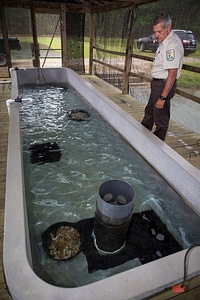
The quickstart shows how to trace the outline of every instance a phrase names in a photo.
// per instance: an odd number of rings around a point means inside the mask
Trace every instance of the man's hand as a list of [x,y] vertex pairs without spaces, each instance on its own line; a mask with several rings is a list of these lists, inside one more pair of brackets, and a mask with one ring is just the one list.
[[155,105],[157,109],[163,109],[165,102],[165,100],[162,100],[159,98],[156,103],[156,105]]

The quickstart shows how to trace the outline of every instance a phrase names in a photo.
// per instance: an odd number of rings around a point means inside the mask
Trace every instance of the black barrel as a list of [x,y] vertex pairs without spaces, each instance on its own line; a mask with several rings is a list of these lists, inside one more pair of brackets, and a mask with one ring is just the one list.
[[131,220],[134,204],[134,200],[135,194],[133,188],[127,183],[120,180],[110,180],[102,184],[99,189],[99,195],[97,199],[96,206],[96,210],[94,226],[94,231],[96,247],[100,250],[105,252],[112,253],[121,249],[125,243],[127,231]]

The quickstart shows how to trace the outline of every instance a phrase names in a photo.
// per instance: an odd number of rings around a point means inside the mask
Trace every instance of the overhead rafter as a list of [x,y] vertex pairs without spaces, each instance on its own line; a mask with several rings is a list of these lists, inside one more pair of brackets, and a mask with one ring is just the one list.
[[50,0],[46,1],[42,0],[17,0],[19,1],[11,0],[2,0],[4,7],[27,8],[28,8],[32,5],[34,5],[36,11],[45,13],[45,12],[49,13],[53,11],[55,12],[60,10],[60,5],[66,5],[66,11],[71,12],[88,13],[92,12],[97,13],[114,10],[127,7],[134,5],[139,5],[158,1],[160,0]]

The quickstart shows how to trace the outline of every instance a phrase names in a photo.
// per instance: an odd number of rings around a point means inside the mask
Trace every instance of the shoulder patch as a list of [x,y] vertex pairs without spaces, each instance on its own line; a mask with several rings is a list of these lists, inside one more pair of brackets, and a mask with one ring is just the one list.
[[168,50],[167,49],[166,54],[167,61],[173,61],[173,60],[175,57],[175,53],[174,49],[170,49],[172,50]]

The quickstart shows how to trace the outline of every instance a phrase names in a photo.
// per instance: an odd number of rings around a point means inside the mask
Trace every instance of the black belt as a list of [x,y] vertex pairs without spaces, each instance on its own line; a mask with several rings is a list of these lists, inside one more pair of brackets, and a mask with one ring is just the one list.
[[166,81],[166,79],[157,78],[153,78],[153,81]]

